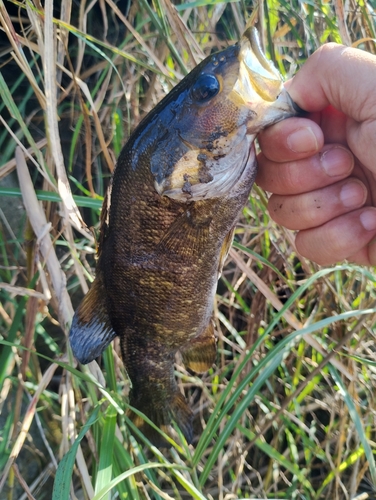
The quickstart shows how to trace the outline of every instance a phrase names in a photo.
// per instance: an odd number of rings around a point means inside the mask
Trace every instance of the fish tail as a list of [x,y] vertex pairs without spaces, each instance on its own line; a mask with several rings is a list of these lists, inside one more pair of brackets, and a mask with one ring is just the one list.
[[[147,387],[146,391],[132,389],[130,395],[130,405],[136,408],[146,416],[161,430],[169,436],[171,433],[171,423],[173,419],[176,422],[188,443],[191,443],[193,438],[193,428],[192,424],[193,418],[193,414],[184,397],[177,389],[171,394],[166,395],[164,390],[162,390],[156,385]],[[151,426],[141,417],[131,410],[127,414],[133,422],[151,443],[158,447],[164,447],[169,446],[161,434]]]

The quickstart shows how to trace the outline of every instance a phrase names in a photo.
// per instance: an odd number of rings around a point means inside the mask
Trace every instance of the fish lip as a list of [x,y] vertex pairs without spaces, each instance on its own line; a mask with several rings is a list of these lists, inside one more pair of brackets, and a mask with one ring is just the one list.
[[[261,48],[259,35],[257,29],[251,26],[246,29],[242,36],[241,45],[245,43],[249,43],[254,54],[257,60],[260,64],[267,72],[275,75],[276,80],[282,80],[280,73],[277,71],[272,62],[267,59],[263,52]],[[251,65],[248,69],[253,69]]]
[[[243,34],[239,43],[240,47],[239,56],[240,66],[240,86],[245,89],[251,84],[254,90],[264,101],[271,102],[275,101],[281,92],[283,85],[283,79],[279,72],[274,66],[272,62],[267,59],[261,49],[257,29],[249,26]],[[246,81],[248,78],[248,85]]]
[[290,95],[289,96],[291,100],[291,105],[296,114],[296,116],[302,117],[306,117],[308,115],[307,111],[306,111],[302,108],[292,99]]
[[282,77],[271,61],[266,58],[261,49],[257,30],[253,27],[248,27],[244,33],[239,43],[240,48],[239,53],[239,75],[233,89],[234,95],[234,101],[240,99],[243,103],[253,114],[248,117],[247,126],[248,133],[256,133],[261,129],[283,119],[293,116],[301,116],[302,111],[294,102],[284,87]]

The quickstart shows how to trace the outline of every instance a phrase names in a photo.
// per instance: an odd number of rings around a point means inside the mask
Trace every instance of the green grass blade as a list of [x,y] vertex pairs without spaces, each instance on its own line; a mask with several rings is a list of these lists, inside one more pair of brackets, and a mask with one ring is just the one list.
[[[102,436],[99,454],[99,459],[98,472],[95,485],[95,494],[104,489],[111,480],[112,476],[112,468],[114,447],[116,420],[117,414],[113,407],[109,406],[106,412],[102,432]],[[106,500],[110,500],[110,493],[103,496]]]
[[119,414],[123,414],[124,410],[120,407],[118,403],[105,387],[102,386],[95,377],[91,374],[86,366],[82,365],[82,372],[68,364],[52,358],[13,342],[11,342],[0,339],[0,345],[12,347],[17,347],[17,349],[22,349],[36,354],[37,356],[49,361],[50,363],[54,363],[73,374],[80,380],[94,384],[108,401],[116,410]]
[[119,482],[123,481],[133,475],[144,471],[148,469],[164,467],[168,469],[177,468],[184,468],[175,464],[146,463],[148,464],[143,464],[135,467],[121,474],[115,478],[100,491],[94,496],[92,500],[102,500],[106,494],[110,492],[112,488],[116,487]]
[[[115,437],[114,464],[114,473],[115,477],[119,476],[124,471],[135,467],[134,461],[131,455],[117,437]],[[120,498],[129,498],[133,500],[139,500],[139,495],[136,480],[133,475],[122,482],[118,483],[117,488]],[[153,474],[153,469],[145,471],[145,474],[154,484],[156,481]],[[162,500],[159,496],[155,500]],[[145,464],[145,461],[141,462]]]
[[330,372],[336,384],[343,399],[347,406],[352,420],[355,426],[357,431],[357,435],[360,439],[363,449],[368,461],[370,475],[373,483],[373,487],[376,488],[376,466],[374,457],[372,449],[370,445],[369,440],[364,429],[360,416],[357,410],[353,399],[347,390],[337,370],[333,366],[329,366]]
[[[75,195],[73,197],[78,207],[89,208],[96,210],[98,210],[102,207],[103,199],[100,197],[96,198],[92,198],[85,196]],[[58,193],[40,190],[36,190],[36,194],[38,199],[42,201],[58,202],[62,201]],[[5,196],[22,198],[21,192],[19,188],[9,188],[0,186],[0,196]]]
[[361,446],[350,454],[347,459],[342,462],[338,467],[331,471],[329,473],[323,481],[321,486],[316,493],[315,498],[319,499],[324,491],[330,483],[338,477],[338,474],[343,472],[354,465],[357,461],[361,459],[365,452],[364,448]]
[[5,422],[0,430],[0,471],[2,470],[6,463],[11,452],[7,448],[10,441],[13,428],[14,408],[12,408],[9,413],[7,417]]
[[[232,392],[235,382],[239,379],[242,372],[254,353],[267,337],[271,333],[282,317],[284,312],[289,309],[303,292],[320,278],[337,270],[345,268],[349,266],[338,266],[335,268],[322,270],[316,273],[312,276],[292,294],[283,307],[275,316],[262,336],[259,337],[237,368],[233,374],[231,381],[226,388],[221,394],[219,399],[209,419],[196,448],[193,460],[194,465],[197,466],[205,450],[209,445],[213,438],[220,424],[220,415],[224,412],[225,414],[232,405],[227,401],[226,410],[221,409]],[[238,388],[240,392],[245,388],[248,382],[243,379]]]
[[[7,375],[7,370],[11,359],[12,351],[12,347],[17,344],[16,339],[17,333],[21,328],[22,320],[24,316],[26,304],[28,297],[24,296],[19,299],[15,314],[11,325],[8,332],[7,341],[2,341],[0,338],[0,342],[5,346],[0,355],[0,391]],[[29,287],[34,288],[39,276],[38,272],[31,280]]]
[[235,241],[234,240],[233,245],[234,247],[242,251],[242,252],[251,256],[262,263],[264,265],[268,267],[274,271],[280,279],[284,282],[286,281],[286,277],[271,263],[265,258],[251,249]]
[[27,298],[26,296],[20,298],[12,324],[8,332],[8,341],[4,341],[0,340],[0,343],[3,343],[4,347],[0,355],[0,390],[2,386],[7,375],[8,366],[10,362],[12,353],[12,347],[16,344],[15,340],[21,324],[24,315]]
[[[305,476],[307,471],[304,469],[300,469],[298,465],[293,463],[286,459],[286,457],[273,448],[273,447],[264,441],[260,439],[256,439],[255,445],[273,460],[277,462],[283,467],[290,472],[295,475],[304,486],[311,491],[312,495],[314,492],[312,486]],[[254,438],[256,434],[244,427],[238,424],[237,427],[251,442]]]
[[118,391],[117,390],[117,383],[115,369],[114,358],[112,348],[112,344],[103,352],[103,359],[105,367],[106,383],[109,388],[114,392]]
[[70,488],[72,477],[73,469],[77,452],[79,445],[86,433],[96,420],[97,420],[99,411],[99,406],[97,406],[81,430],[71,448],[63,458],[60,463],[57,470],[53,490],[52,500],[70,500]]
[[[0,92],[2,101],[4,102],[8,110],[11,115],[17,122],[21,129],[23,134],[32,148],[34,153],[39,160],[41,160],[41,154],[30,132],[28,127],[25,122],[20,112],[19,108],[14,101],[9,88],[1,72],[0,73]],[[52,178],[51,173],[50,176]]]
[[[338,321],[344,320],[361,315],[376,314],[376,308],[372,309],[357,311],[351,311],[319,321],[293,333],[278,343],[260,362],[254,369],[250,371],[235,390],[221,411],[216,422],[213,427],[217,429],[221,420],[222,420],[232,408],[233,412],[227,422],[225,427],[218,437],[212,451],[207,459],[205,466],[200,476],[200,484],[204,485],[219,454],[222,450],[229,436],[232,432],[241,416],[242,416],[261,387],[279,366],[283,358],[300,338],[306,334],[320,330]],[[254,375],[259,372],[260,373],[255,381],[239,403],[238,400],[246,386],[249,384]],[[250,357],[249,355],[244,358],[249,361]]]
[[177,480],[184,488],[187,493],[191,495],[191,498],[195,500],[207,500],[205,496],[190,482],[179,472],[175,468],[177,468],[175,463],[175,467],[173,472],[173,473]]
[[176,5],[176,9],[177,11],[181,11],[197,7],[212,6],[222,3],[227,3],[238,2],[238,0],[195,0],[195,1],[187,3],[183,3],[179,5]]

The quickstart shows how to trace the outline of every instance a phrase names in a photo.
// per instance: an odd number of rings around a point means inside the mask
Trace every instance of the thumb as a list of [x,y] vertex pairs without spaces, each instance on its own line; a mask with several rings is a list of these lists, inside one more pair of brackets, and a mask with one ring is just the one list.
[[289,85],[289,92],[294,101],[305,110],[311,112],[320,111],[330,105],[356,121],[361,122],[376,118],[376,95],[375,91],[376,73],[376,57],[361,50],[347,47],[333,43],[329,43],[323,46],[312,55],[298,72]]
[[[366,167],[375,175],[376,171],[376,94],[375,90],[376,74],[376,56],[360,50],[331,43],[323,46],[311,56],[289,84],[289,92],[294,101],[305,110],[311,112],[323,111],[329,104],[344,114],[347,118],[346,123],[346,139],[350,148],[360,161]],[[328,122],[326,126],[334,128],[334,123]],[[325,121],[321,124],[325,135]]]

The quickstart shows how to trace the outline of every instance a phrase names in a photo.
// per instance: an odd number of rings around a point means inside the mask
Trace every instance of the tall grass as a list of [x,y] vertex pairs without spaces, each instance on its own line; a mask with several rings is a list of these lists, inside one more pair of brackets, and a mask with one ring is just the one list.
[[77,367],[66,342],[72,313],[94,276],[95,245],[101,202],[119,151],[136,124],[176,83],[206,55],[237,40],[250,16],[258,28],[266,51],[285,77],[294,72],[316,48],[330,40],[350,44],[375,53],[375,3],[350,0],[345,3],[281,1],[223,3],[205,0],[173,5],[170,0],[104,1],[72,3],[68,0],[12,2],[0,0],[0,256],[0,499],[175,499],[226,500],[246,498],[330,499],[376,498],[376,443],[375,272],[347,264],[322,270],[295,253],[292,233],[277,226],[268,218],[265,193],[254,188],[237,229],[235,241],[219,285],[215,315],[219,354],[216,364],[203,376],[192,375],[178,362],[175,373],[195,415],[195,442],[188,447],[179,431],[169,450],[156,450],[126,416],[129,385],[116,340],[98,363]]

